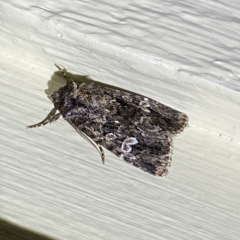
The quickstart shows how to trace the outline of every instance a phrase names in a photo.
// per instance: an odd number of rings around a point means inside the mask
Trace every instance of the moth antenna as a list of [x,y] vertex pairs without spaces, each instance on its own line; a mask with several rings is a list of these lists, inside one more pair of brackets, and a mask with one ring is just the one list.
[[62,69],[56,64],[54,65],[60,70],[67,82],[67,84],[74,82],[69,78],[67,76],[63,69]]
[[89,137],[84,133],[80,131],[71,124],[78,133],[96,149],[99,153],[101,157],[102,162],[104,165],[105,161],[105,156],[104,151],[101,145],[99,145],[96,143]]

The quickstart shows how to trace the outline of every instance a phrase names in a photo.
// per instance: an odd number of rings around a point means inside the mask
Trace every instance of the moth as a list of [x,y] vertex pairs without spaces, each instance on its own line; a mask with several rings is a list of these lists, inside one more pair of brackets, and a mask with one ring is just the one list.
[[175,134],[182,132],[188,123],[188,116],[184,113],[178,111],[167,106],[148,97],[113,87],[99,85],[94,82],[90,83],[77,83],[67,77],[66,73],[57,64],[56,66],[62,73],[66,80],[66,85],[47,97],[54,103],[54,107],[44,120],[36,124],[26,127],[29,128],[39,127],[55,121],[61,116],[85,139],[97,149],[101,156],[102,164],[105,160],[103,147],[110,151],[125,161],[145,172],[158,176],[163,176],[167,174],[171,162],[172,154],[172,139]]

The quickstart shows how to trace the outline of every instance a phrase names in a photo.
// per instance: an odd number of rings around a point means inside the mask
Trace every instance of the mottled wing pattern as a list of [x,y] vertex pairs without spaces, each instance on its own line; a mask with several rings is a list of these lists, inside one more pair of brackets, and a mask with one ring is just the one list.
[[127,162],[144,171],[157,176],[161,176],[166,175],[167,169],[170,165],[172,148],[172,135],[182,131],[187,124],[188,120],[186,115],[162,104],[146,97],[116,89],[98,86],[91,84],[84,84],[70,83],[60,89],[50,97],[54,104],[56,109],[58,109],[66,121],[67,121],[79,132],[83,132],[96,143],[104,147]]

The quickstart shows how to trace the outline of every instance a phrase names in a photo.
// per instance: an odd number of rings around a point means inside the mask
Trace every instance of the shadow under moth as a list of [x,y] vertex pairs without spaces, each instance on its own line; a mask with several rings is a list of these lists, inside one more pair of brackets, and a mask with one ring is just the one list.
[[100,154],[103,164],[105,160],[103,147],[107,149],[125,161],[142,170],[156,176],[163,176],[167,174],[171,162],[172,148],[172,137],[176,134],[181,132],[188,125],[188,119],[187,115],[152,99],[138,94],[114,88],[97,85],[96,83],[81,83],[73,82],[60,67],[55,65],[62,73],[67,81],[66,85],[47,97],[54,103],[54,107],[45,119],[39,123],[26,127],[29,128],[39,127],[55,121],[61,116],[83,137],[97,149]]

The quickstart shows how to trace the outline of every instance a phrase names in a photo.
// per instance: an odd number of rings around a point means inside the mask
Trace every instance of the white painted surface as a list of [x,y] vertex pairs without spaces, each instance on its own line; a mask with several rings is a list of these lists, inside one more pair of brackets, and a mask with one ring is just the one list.
[[[239,203],[240,195],[240,155],[239,151],[240,137],[239,52],[240,46],[239,23],[240,9],[238,1],[211,1],[207,3],[202,0],[197,2],[187,1],[126,1],[118,3],[109,3],[109,1],[59,1],[55,2],[29,1],[1,1],[0,67],[1,95],[0,102],[0,150],[1,154],[0,169],[0,218],[10,221],[39,233],[62,239],[239,239],[240,213]],[[111,153],[106,152],[106,166],[101,164],[98,153],[85,141],[63,120],[43,128],[28,130],[24,127],[42,120],[51,109],[52,105],[43,91],[48,88],[47,84],[55,70],[54,63],[65,65],[71,73],[90,76],[94,79],[146,95],[188,114],[191,126],[174,139],[174,151],[172,167],[167,177],[159,179],[138,170],[121,161]]]

